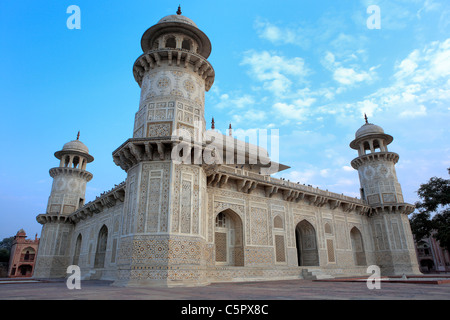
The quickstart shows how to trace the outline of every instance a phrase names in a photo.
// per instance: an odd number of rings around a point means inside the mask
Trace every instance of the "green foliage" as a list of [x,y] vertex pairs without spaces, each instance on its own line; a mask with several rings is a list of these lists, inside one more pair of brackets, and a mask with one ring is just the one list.
[[9,262],[9,259],[13,241],[14,240],[14,236],[8,238],[4,238],[1,242],[0,240],[0,262]]
[[422,184],[417,192],[422,201],[417,203],[416,206],[418,209],[422,209],[426,212],[433,212],[437,210],[441,206],[445,206],[450,204],[450,180],[434,177],[429,180],[429,183]]
[[9,251],[11,250],[13,241],[14,241],[14,236],[8,238],[4,238],[1,242],[0,240],[0,249],[7,249]]
[[450,209],[447,209],[435,215],[432,220],[434,226],[437,231],[436,235],[435,233],[435,237],[440,243],[441,247],[445,248],[450,251]]
[[[411,228],[413,233],[418,241],[425,237],[429,236],[433,230],[437,232],[433,234],[443,248],[450,250],[450,179],[445,179],[436,177],[432,177],[427,183],[421,184],[419,189],[417,192],[422,201],[420,201],[415,204],[418,212],[414,213],[410,219]],[[450,175],[450,168],[447,169]],[[433,217],[430,216],[434,213]]]
[[6,250],[8,249],[1,248],[0,251],[0,262],[9,262],[10,255],[10,251]]
[[433,229],[433,224],[431,220],[431,216],[429,213],[425,212],[415,212],[410,218],[410,222],[411,230],[417,240],[421,240],[422,239],[430,236],[431,232]]

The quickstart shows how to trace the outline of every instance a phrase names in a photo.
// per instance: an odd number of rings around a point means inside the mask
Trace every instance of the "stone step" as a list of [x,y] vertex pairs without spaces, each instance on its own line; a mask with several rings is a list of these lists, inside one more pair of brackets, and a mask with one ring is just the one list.
[[302,275],[304,279],[313,280],[330,279],[334,278],[334,276],[327,274],[322,270],[318,269],[305,268],[303,269],[302,270]]

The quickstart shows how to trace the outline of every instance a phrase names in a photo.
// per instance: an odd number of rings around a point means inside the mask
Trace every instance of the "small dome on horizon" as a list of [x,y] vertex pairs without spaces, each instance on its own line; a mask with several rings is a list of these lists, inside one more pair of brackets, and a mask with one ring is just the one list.
[[384,134],[384,130],[379,126],[369,123],[365,123],[361,128],[356,131],[355,136],[356,139],[360,138],[360,137],[372,134]]
[[166,16],[159,20],[157,24],[168,22],[179,22],[188,24],[198,28],[198,27],[191,19],[186,17],[186,16],[175,14],[171,15]]
[[89,154],[89,150],[85,144],[78,140],[74,140],[69,142],[68,142],[63,146],[62,151],[76,151]]
[[68,141],[70,142],[65,143],[62,149],[54,154],[56,158],[61,159],[63,155],[68,154],[74,153],[75,154],[79,154],[86,157],[88,162],[91,162],[95,159],[89,154],[89,150],[87,146],[79,140],[79,132],[76,140]]

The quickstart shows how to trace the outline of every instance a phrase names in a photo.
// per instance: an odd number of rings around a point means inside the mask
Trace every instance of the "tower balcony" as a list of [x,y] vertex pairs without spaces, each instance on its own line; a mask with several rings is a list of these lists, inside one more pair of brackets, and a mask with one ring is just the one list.
[[89,181],[93,178],[93,174],[85,170],[80,169],[76,168],[64,167],[56,167],[49,170],[49,173],[52,178],[54,178],[57,176],[62,174],[75,176],[80,177],[84,179],[88,182]]
[[214,82],[215,76],[215,71],[209,62],[202,55],[184,49],[174,48],[165,48],[163,49],[158,49],[149,51],[141,55],[135,62],[133,68],[133,74],[137,83],[141,86],[145,72],[165,65],[172,66],[176,66],[184,68],[190,68],[205,80],[205,90],[208,92]]
[[355,169],[357,169],[362,165],[368,162],[379,161],[390,161],[394,163],[395,164],[397,163],[399,159],[399,155],[397,153],[391,152],[374,152],[376,153],[371,153],[360,156],[356,158],[351,161],[351,166]]

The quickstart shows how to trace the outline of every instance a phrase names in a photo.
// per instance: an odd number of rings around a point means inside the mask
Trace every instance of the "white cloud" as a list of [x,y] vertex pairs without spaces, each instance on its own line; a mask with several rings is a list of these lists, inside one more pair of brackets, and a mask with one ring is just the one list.
[[421,105],[417,107],[418,108],[404,110],[404,111],[400,113],[400,116],[403,117],[412,117],[425,116],[427,112],[426,107],[423,105]]
[[365,114],[369,117],[373,116],[373,115],[378,108],[379,107],[378,104],[377,104],[370,100],[365,100],[363,101],[358,101],[357,104],[357,109],[359,110],[361,115]]
[[288,175],[283,175],[285,178],[291,181],[296,182],[307,184],[313,183],[313,179],[317,174],[317,170],[315,169],[305,169],[307,170],[299,171],[292,171],[287,174]]
[[329,177],[330,171],[330,169],[323,169],[321,170],[320,171],[320,175],[323,177]]
[[290,104],[278,102],[273,105],[273,109],[277,115],[289,120],[303,121],[307,119],[307,114],[306,109],[300,106],[297,106],[293,104]]
[[350,166],[343,166],[342,169],[347,172],[352,172],[355,170]]
[[298,81],[303,82],[305,77],[311,72],[305,66],[304,59],[299,57],[289,58],[275,54],[266,51],[258,52],[251,50],[244,53],[245,56],[240,64],[250,66],[250,74],[255,76],[256,80],[263,82],[263,87],[278,96],[283,96],[289,92],[293,83]]
[[322,61],[322,65],[329,70],[333,72],[333,79],[342,85],[349,86],[362,82],[370,82],[376,78],[376,67],[370,67],[369,71],[359,70],[361,68],[357,65],[353,64],[349,67],[343,66],[341,62],[336,61],[335,55],[331,52],[327,51]]
[[217,108],[221,109],[225,109],[233,110],[236,108],[240,109],[247,108],[251,108],[255,103],[256,102],[254,97],[248,94],[245,94],[241,96],[230,97],[230,94],[223,94],[219,96],[219,101],[216,105]]
[[339,67],[334,71],[333,78],[341,84],[348,85],[352,85],[356,83],[371,80],[372,78],[369,73],[368,73],[364,71],[359,72],[359,73],[352,68],[349,68]]
[[265,20],[257,19],[254,24],[254,26],[260,38],[266,39],[274,44],[290,44],[299,46],[305,49],[310,46],[310,37],[305,35],[309,32],[303,28],[296,28],[296,29],[285,27],[279,27]]
[[255,122],[262,121],[266,119],[266,114],[263,110],[259,110],[251,109],[244,112],[245,113],[240,112],[239,114],[233,114],[232,119],[233,117],[233,122],[239,123],[246,122]]
[[431,106],[438,108],[445,108],[450,101],[450,39],[440,42],[436,41],[427,45],[421,50],[417,49],[412,51],[407,57],[396,64],[394,69],[393,82],[389,87],[381,88],[366,98],[378,105],[377,110],[388,109],[395,108],[400,116],[405,117],[412,117],[423,116],[427,114]]

